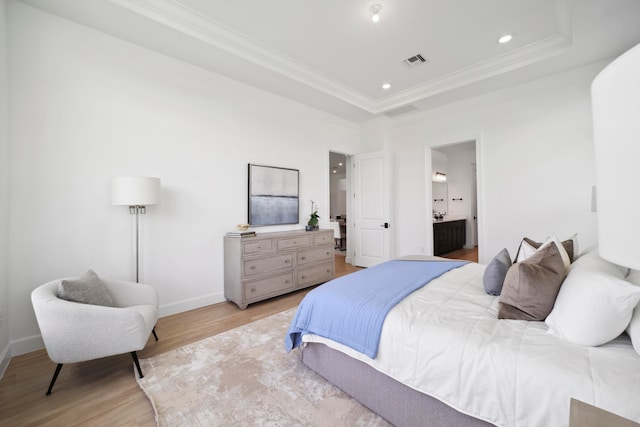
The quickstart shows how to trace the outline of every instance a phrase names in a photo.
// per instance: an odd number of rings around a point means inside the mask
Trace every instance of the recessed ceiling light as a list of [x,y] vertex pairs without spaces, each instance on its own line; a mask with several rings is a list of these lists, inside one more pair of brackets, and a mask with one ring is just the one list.
[[382,89],[387,90],[391,88],[391,84],[389,83],[383,83],[382,85]]
[[375,4],[370,7],[370,12],[373,14],[371,20],[372,18],[372,22],[376,23],[380,20],[379,13],[382,8],[383,7],[379,4]]
[[507,43],[513,39],[512,35],[508,34],[506,34],[499,38],[498,41],[500,44],[504,44]]
[[344,164],[341,162],[340,161],[338,165],[341,166]]
[[334,170],[332,171],[334,174],[338,172],[337,171],[336,169],[332,169]]

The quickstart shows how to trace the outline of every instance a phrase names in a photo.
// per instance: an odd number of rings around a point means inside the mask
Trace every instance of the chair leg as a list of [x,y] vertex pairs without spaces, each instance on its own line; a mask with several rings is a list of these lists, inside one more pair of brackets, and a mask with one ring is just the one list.
[[152,332],[155,338],[155,341],[158,341],[158,337],[156,333],[155,326],[152,330]]
[[46,393],[46,395],[50,395],[52,391],[53,386],[56,381],[59,374],[63,365],[62,363],[58,364],[56,368],[53,376],[48,389]]
[[138,358],[137,353],[138,352],[134,351],[130,353],[133,359],[139,375],[139,378],[143,378],[144,377],[142,373]]

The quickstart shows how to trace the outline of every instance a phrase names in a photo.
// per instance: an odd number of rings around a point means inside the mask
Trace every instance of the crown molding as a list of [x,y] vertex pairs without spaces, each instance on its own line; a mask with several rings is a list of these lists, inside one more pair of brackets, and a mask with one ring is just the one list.
[[393,94],[381,99],[375,99],[333,80],[327,76],[228,27],[182,4],[177,0],[108,0],[112,3],[202,42],[313,88],[371,113],[376,114],[395,109],[413,102],[536,63],[565,52],[572,45],[571,30],[568,6],[568,0],[556,0],[557,22],[560,34],[550,37],[490,59],[456,71],[405,90]]
[[326,76],[228,27],[175,1],[169,0],[108,0],[112,3],[122,7],[217,48],[260,66],[319,90],[370,112],[375,108],[375,100],[359,92],[338,83]]
[[379,113],[397,108],[404,105],[470,84],[530,65],[566,52],[571,45],[571,40],[560,36],[556,36],[494,58],[456,71],[403,91],[397,93],[377,103],[376,108],[372,113]]

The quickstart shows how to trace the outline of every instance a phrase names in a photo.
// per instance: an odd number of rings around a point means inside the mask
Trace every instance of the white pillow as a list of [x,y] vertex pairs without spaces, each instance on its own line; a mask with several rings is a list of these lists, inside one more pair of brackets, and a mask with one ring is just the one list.
[[[634,348],[636,352],[640,355],[640,302],[636,307],[633,312],[632,318],[629,325],[626,330],[627,333],[630,337]],[[640,285],[640,270],[634,270],[630,270],[626,280],[636,285]]]
[[631,283],[635,285],[639,285],[640,287],[640,270],[638,270],[630,269],[626,277],[626,280]]
[[579,258],[572,266],[559,292],[553,309],[545,321],[549,329],[549,333],[578,344],[586,346],[597,346],[608,342],[620,335],[629,325],[633,311],[640,301],[640,288],[625,281],[621,272],[616,266],[602,259],[595,253],[589,253]]
[[525,240],[523,239],[517,252],[517,257],[515,261],[516,262],[521,262],[525,260],[537,252],[538,248],[535,247],[530,244]]
[[[559,250],[565,267],[565,274],[567,273],[571,263],[571,258],[562,244],[555,235],[549,237],[541,244],[537,248],[529,243],[526,238],[522,240],[521,244],[519,248],[515,262],[522,262],[544,247],[552,243],[555,243]],[[573,242],[574,247],[577,247],[577,234],[570,238]],[[576,253],[574,249],[574,255]]]
[[640,304],[638,304],[633,312],[632,318],[626,330],[627,333],[630,337],[634,348],[636,352],[640,355]]

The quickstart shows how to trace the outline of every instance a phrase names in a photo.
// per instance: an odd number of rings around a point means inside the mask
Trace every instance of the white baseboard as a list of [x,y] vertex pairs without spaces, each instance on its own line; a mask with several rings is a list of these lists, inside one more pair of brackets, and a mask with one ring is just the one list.
[[[163,317],[195,309],[222,302],[226,300],[223,293],[216,293],[164,305],[159,307],[160,317]],[[9,343],[0,355],[0,373],[3,373],[12,356],[17,356],[45,348],[41,335],[34,335],[34,336],[23,338]]]
[[223,292],[219,292],[199,297],[159,306],[160,317],[163,317],[179,313],[226,301]]
[[24,354],[45,348],[41,335],[34,335],[29,337],[24,338],[11,342],[11,350],[12,356],[16,356]]
[[5,347],[0,354],[0,378],[1,380],[10,362],[12,354],[11,353],[11,345],[9,342]]

